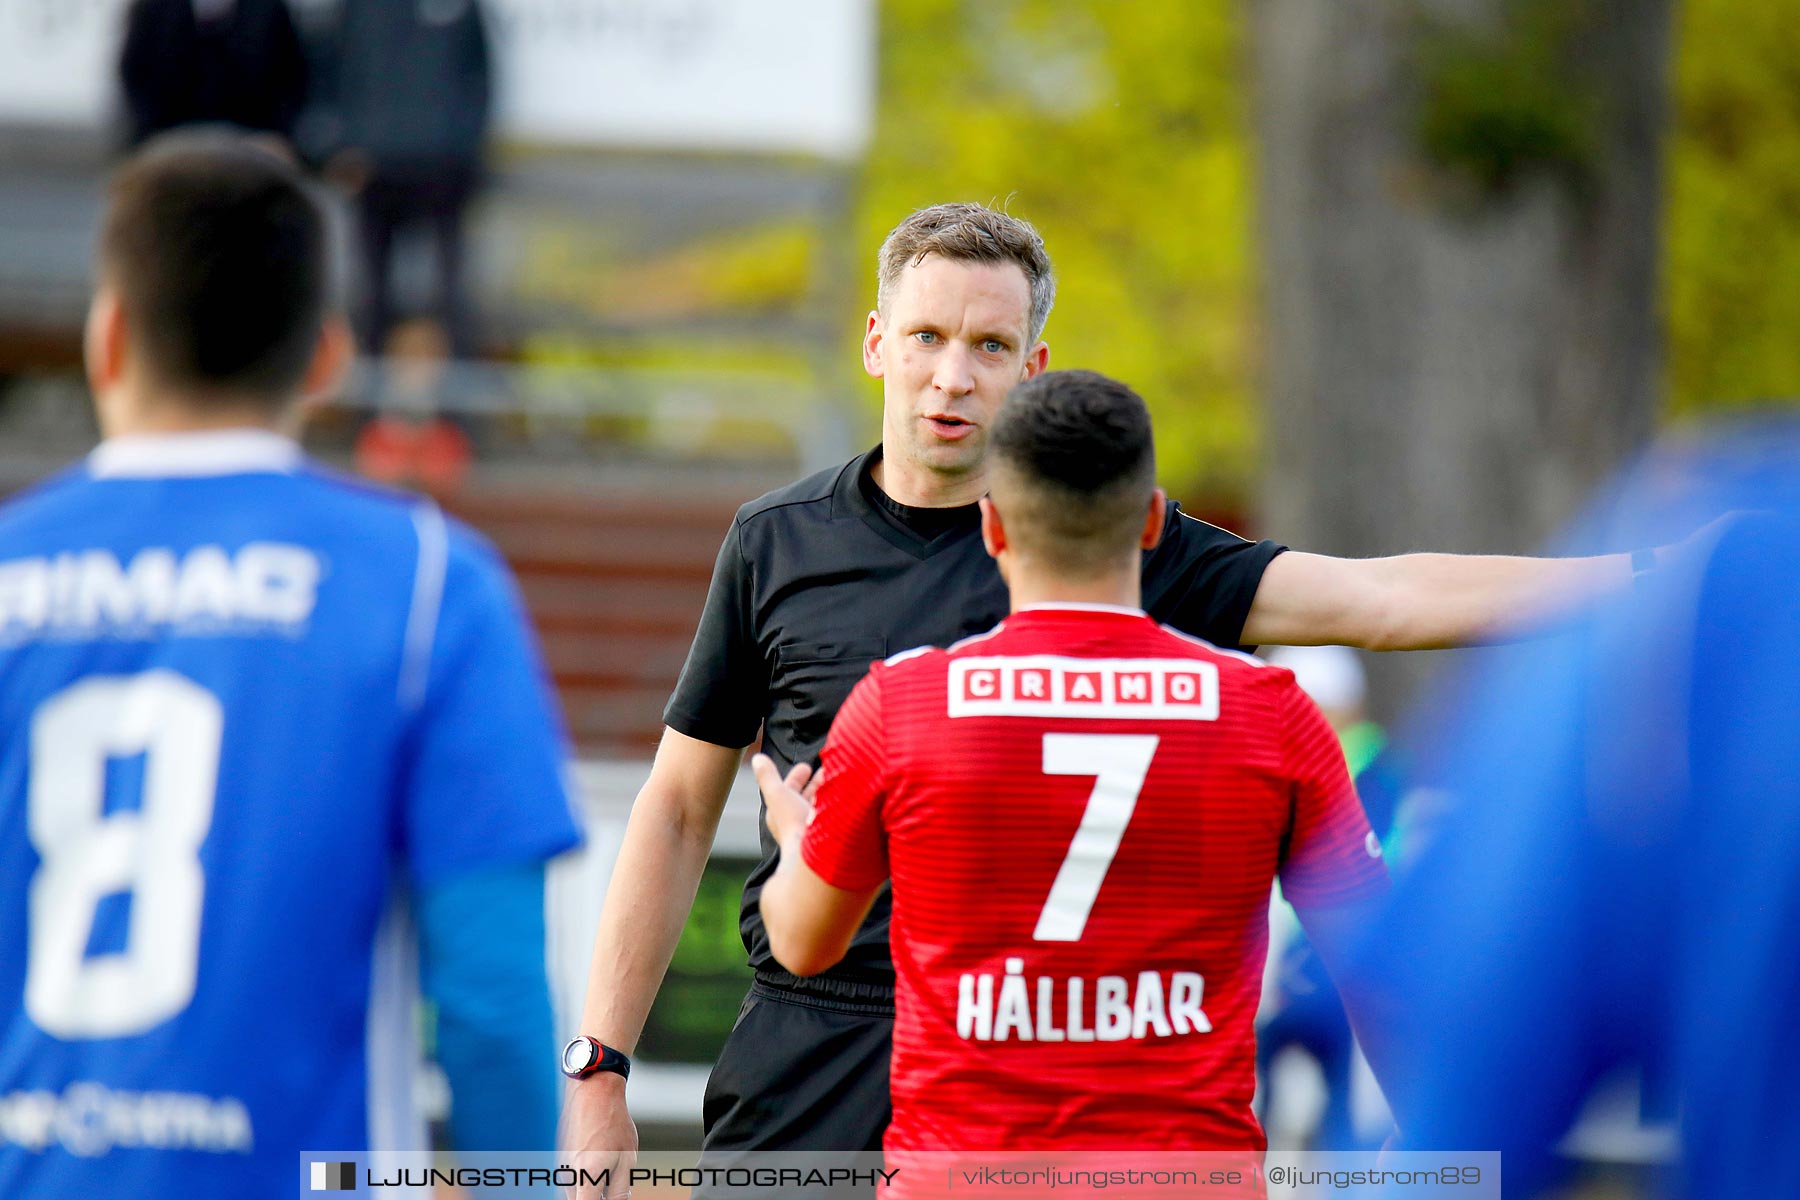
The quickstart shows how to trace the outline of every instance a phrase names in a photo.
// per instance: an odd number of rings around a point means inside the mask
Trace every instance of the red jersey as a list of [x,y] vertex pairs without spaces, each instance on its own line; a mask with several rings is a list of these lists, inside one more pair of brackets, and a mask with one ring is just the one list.
[[830,885],[861,891],[893,878],[892,954],[897,976],[889,1150],[1064,1149],[1259,1149],[1266,1143],[1254,1113],[1254,1019],[1262,981],[1271,880],[1298,908],[1329,906],[1378,893],[1387,879],[1332,728],[1286,670],[1176,633],[1135,610],[1089,604],[1026,608],[989,633],[949,648],[913,651],[876,666],[840,709],[824,752],[816,815],[801,845],[806,863]]

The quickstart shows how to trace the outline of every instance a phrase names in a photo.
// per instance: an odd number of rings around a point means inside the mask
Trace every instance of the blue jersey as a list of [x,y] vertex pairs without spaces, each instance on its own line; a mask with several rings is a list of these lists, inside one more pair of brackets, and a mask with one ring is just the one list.
[[1393,909],[1368,956],[1396,1010],[1398,1058],[1383,1077],[1410,1148],[1502,1151],[1508,1195],[1532,1195],[1555,1172],[1554,1150],[1596,1088],[1637,1080],[1648,1120],[1676,1116],[1681,1159],[1667,1180],[1673,1195],[1721,1200],[1800,1195],[1800,742],[1800,436],[1792,429],[1745,435],[1659,458],[1602,505],[1580,547],[1660,544],[1724,510],[1742,513],[1711,550],[1653,571],[1636,590],[1559,636],[1489,653],[1428,741],[1423,771],[1443,794],[1443,818],[1419,830],[1420,858],[1398,872]]
[[427,503],[341,480],[307,464],[293,444],[268,433],[240,432],[109,441],[83,464],[0,508],[0,1196],[291,1196],[302,1150],[416,1148],[417,1122],[408,1117],[415,1018],[398,896],[483,868],[544,860],[578,841],[563,781],[562,736],[510,578],[489,547]]

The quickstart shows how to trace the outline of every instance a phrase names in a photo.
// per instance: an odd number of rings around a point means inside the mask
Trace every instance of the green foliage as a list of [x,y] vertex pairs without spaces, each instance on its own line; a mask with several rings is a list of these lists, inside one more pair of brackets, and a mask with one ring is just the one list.
[[1427,160],[1474,185],[1480,195],[1502,193],[1530,173],[1550,173],[1578,191],[1584,186],[1598,155],[1600,99],[1578,61],[1579,35],[1587,18],[1587,0],[1514,0],[1501,6],[1500,20],[1477,24],[1431,22],[1422,26],[1417,47],[1417,70],[1421,88],[1417,137]]
[[1058,301],[1046,333],[1054,366],[1081,366],[1111,373],[1142,391],[1156,415],[1163,478],[1189,500],[1242,496],[1254,464],[1251,185],[1248,89],[1243,67],[1241,15],[1231,0],[887,0],[882,4],[881,91],[877,130],[864,175],[857,230],[871,305],[874,292],[874,249],[892,226],[915,207],[955,199],[1001,204],[1038,226],[1051,251],[1059,279]]
[[1675,131],[1670,146],[1665,244],[1669,385],[1673,410],[1686,415],[1715,406],[1800,399],[1800,24],[1791,0],[1684,0],[1677,35]]
[[[1233,0],[883,0],[879,124],[864,173],[855,238],[870,304],[874,293],[873,247],[908,210],[951,198],[1004,203],[1043,231],[1059,271],[1059,300],[1047,331],[1053,365],[1094,367],[1130,381],[1149,398],[1157,417],[1165,480],[1187,498],[1241,498],[1248,490],[1257,442],[1254,202],[1242,11]],[[1671,401],[1676,412],[1800,394],[1800,38],[1790,0],[1678,0],[1663,269]],[[1586,1],[1516,0],[1507,21],[1486,31],[1427,29],[1420,43],[1420,139],[1430,159],[1490,193],[1533,171],[1549,171],[1578,188],[1596,153],[1605,110],[1578,58]]]
[[533,224],[526,242],[518,287],[533,303],[562,305],[603,319],[627,312],[638,322],[694,320],[712,316],[792,316],[804,311],[821,233],[813,224],[795,220],[737,229],[642,251],[607,243],[607,232],[588,223],[568,224],[545,220]]

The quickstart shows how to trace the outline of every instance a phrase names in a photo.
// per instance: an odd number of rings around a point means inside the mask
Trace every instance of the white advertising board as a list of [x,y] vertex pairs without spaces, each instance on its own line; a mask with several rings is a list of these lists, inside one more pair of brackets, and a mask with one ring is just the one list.
[[0,120],[7,123],[96,125],[104,120],[115,102],[116,59],[121,19],[127,0],[0,0]]
[[[486,0],[498,61],[499,126],[503,135],[534,141],[580,145],[809,154],[842,159],[854,158],[866,143],[874,106],[876,22],[875,0]],[[117,104],[115,69],[119,31],[128,0],[0,0],[0,122],[98,127]],[[394,2],[398,0],[292,0],[295,8],[325,12],[338,2]]]

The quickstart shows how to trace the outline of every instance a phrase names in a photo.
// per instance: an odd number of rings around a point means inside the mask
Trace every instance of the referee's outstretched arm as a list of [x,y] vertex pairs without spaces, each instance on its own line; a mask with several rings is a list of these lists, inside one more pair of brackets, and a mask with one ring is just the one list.
[[[627,1054],[633,1052],[689,914],[717,827],[743,753],[665,729],[649,778],[636,797],[602,909],[579,1032]],[[603,1071],[569,1085],[561,1138],[565,1151],[634,1156],[638,1137],[625,1103],[625,1078]]]
[[1593,603],[1628,590],[1645,571],[1708,552],[1726,523],[1722,518],[1679,542],[1634,553],[1586,557],[1548,558],[1421,553],[1366,559],[1349,559],[1292,551],[1279,554],[1266,567],[1243,625],[1241,640],[1246,645],[1349,645],[1371,650],[1445,649],[1519,637],[1577,615]]

